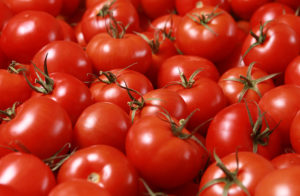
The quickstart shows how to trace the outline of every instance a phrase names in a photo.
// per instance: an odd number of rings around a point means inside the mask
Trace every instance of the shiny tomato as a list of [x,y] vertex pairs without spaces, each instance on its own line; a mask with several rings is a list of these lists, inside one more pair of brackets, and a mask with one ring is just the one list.
[[55,18],[51,15],[45,12],[39,11],[24,11],[20,13],[15,15],[10,19],[2,30],[0,41],[1,48],[5,55],[11,59],[13,59],[20,63],[29,63],[32,59],[36,52],[42,48],[45,45],[52,41],[63,39],[63,35],[62,30],[59,24]]
[[2,1],[0,1],[0,14],[1,12],[0,17],[0,29],[1,31],[3,27],[7,22],[13,15],[13,14],[12,10],[9,9],[6,4]]
[[120,150],[121,151],[125,152],[125,139],[127,132],[130,127],[131,123],[129,116],[123,109],[115,104],[107,102],[100,102],[92,105],[86,108],[82,113],[77,121],[73,131],[73,139],[74,145],[80,148],[88,147],[93,145],[100,144],[104,144],[112,146]]
[[54,175],[48,166],[43,163],[40,159],[33,155],[17,152],[11,153],[5,156],[0,159],[0,184],[10,186],[20,193],[20,195],[40,196],[47,196],[50,191],[56,184]]
[[261,6],[267,3],[271,2],[271,0],[230,0],[230,3],[233,13],[240,18],[245,20],[249,20],[254,12]]
[[125,155],[115,148],[105,145],[95,145],[77,151],[63,164],[58,173],[57,179],[58,183],[62,183],[70,180],[77,179],[84,179],[92,182],[97,184],[101,187],[109,191],[112,196],[136,196],[138,188],[138,180],[136,172],[132,165],[125,156]]
[[295,10],[300,6],[300,2],[297,0],[274,0],[277,2],[285,4],[295,9]]
[[[237,155],[234,153],[228,155],[217,162],[210,165],[205,172],[201,179],[199,188],[202,190],[199,196],[219,196],[226,195],[225,192],[226,190],[228,195],[253,195],[255,191],[256,186],[265,175],[274,171],[274,168],[270,161],[259,155],[251,152],[239,152]],[[220,179],[218,183],[214,183],[208,187],[208,183],[209,183],[216,179]]]
[[287,24],[295,31],[298,36],[299,40],[300,38],[300,17],[296,15],[292,14],[283,14],[285,15],[278,16],[275,20],[275,21]]
[[296,153],[284,153],[272,159],[271,162],[276,169],[282,169],[291,167],[296,166],[300,166],[300,154]]
[[0,195],[11,196],[19,196],[20,194],[17,190],[8,185],[2,185],[1,183],[0,188]]
[[230,14],[223,10],[219,8],[209,7],[211,6],[206,6],[202,8],[196,8],[187,13],[183,18],[180,24],[176,33],[176,39],[179,49],[185,54],[198,56],[206,58],[214,62],[219,62],[226,58],[233,50],[236,42],[235,38],[237,33],[237,27],[236,23]]
[[175,0],[163,0],[165,1],[157,0],[140,0],[140,5],[141,3],[142,10],[149,18],[154,19],[160,16],[171,13],[175,10]]
[[72,180],[61,183],[54,187],[51,191],[48,196],[64,196],[68,195],[77,196],[111,196],[111,195],[108,191],[94,183],[86,181],[87,180],[77,179],[76,180]]
[[300,86],[300,55],[299,55],[293,59],[288,65],[285,70],[285,73],[284,78],[285,84],[294,84]]
[[83,33],[82,34],[81,24],[82,23],[78,22],[75,27],[74,30],[76,38],[77,43],[81,46],[84,47],[87,45],[86,41],[85,41]]
[[59,19],[58,20],[58,21],[62,29],[63,35],[63,40],[68,41],[76,42],[76,40],[75,33],[73,29],[66,21]]

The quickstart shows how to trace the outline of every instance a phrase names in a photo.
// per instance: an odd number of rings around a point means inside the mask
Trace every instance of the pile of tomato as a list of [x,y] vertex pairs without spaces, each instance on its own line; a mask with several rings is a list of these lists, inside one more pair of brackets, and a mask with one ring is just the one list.
[[26,0],[0,0],[0,195],[11,196],[163,196],[269,196],[300,195],[300,0],[294,0]]

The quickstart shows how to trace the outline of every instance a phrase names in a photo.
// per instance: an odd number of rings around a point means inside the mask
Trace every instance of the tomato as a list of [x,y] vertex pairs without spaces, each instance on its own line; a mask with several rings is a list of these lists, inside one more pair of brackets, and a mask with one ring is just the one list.
[[186,55],[176,55],[174,56],[169,58],[164,61],[160,68],[158,72],[157,81],[158,88],[161,88],[172,83],[176,81],[181,81],[180,74],[181,71],[185,75],[188,79],[196,70],[201,69],[200,73],[198,73],[194,79],[196,80],[202,77],[206,77],[216,81],[219,79],[219,73],[217,69],[214,64],[210,61],[204,58],[196,56]]
[[10,19],[2,30],[0,41],[0,45],[2,50],[7,57],[15,60],[20,63],[29,63],[32,59],[35,53],[48,43],[52,41],[63,39],[62,29],[56,19],[51,15],[45,12],[39,11],[25,11],[15,15]]
[[125,156],[125,155],[118,150],[112,147],[104,145],[95,145],[77,151],[63,164],[58,173],[57,179],[58,183],[62,183],[70,180],[77,179],[84,179],[92,182],[97,184],[101,187],[109,191],[112,196],[133,196],[137,195],[137,190],[138,182],[137,175],[134,168]]
[[299,110],[293,119],[290,126],[290,141],[292,146],[295,151],[295,152],[299,153],[300,151],[300,141],[299,143],[300,135],[300,113]]
[[300,55],[299,55],[293,59],[288,65],[285,70],[284,81],[285,79],[285,84],[294,84],[300,86]]
[[171,13],[172,12],[175,10],[175,0],[163,0],[165,1],[157,0],[140,0],[142,10],[149,18],[154,19],[160,16]]
[[[47,54],[47,65],[49,73],[58,72],[62,72],[67,73],[74,76],[80,80],[84,82],[88,81],[90,77],[86,74],[92,73],[92,65],[85,51],[77,44],[72,42],[66,41],[55,41],[46,45],[37,52],[34,56],[32,62],[39,68],[43,71],[44,63]],[[31,73],[33,74],[34,69],[31,69]]]
[[92,105],[86,108],[82,113],[77,121],[73,131],[73,140],[76,146],[80,148],[88,147],[93,145],[100,144],[104,144],[112,146],[124,152],[125,150],[125,139],[127,132],[130,127],[131,123],[129,116],[124,110],[115,104],[107,102],[100,102]]
[[62,0],[62,7],[60,13],[63,15],[70,16],[75,13],[78,8],[79,8],[81,1],[82,0]]
[[300,183],[298,179],[299,179],[300,171],[300,166],[297,166],[289,168],[276,170],[275,170],[266,175],[266,176],[259,181],[255,189],[255,196],[282,196],[284,195],[295,196],[300,194]]
[[264,95],[260,100],[259,105],[262,109],[262,110],[267,112],[279,125],[278,129],[279,129],[282,134],[282,141],[285,146],[289,146],[290,142],[290,129],[292,121],[296,114],[300,108],[299,97],[300,99],[300,87],[293,85],[282,85],[272,89],[266,93]]
[[140,95],[133,93],[133,96],[137,99],[142,95],[143,95],[152,90],[153,90],[153,86],[147,77],[140,73],[129,69],[115,69],[100,75],[97,79],[94,80],[90,87],[90,90],[92,95],[92,99],[96,102],[110,102],[115,104],[119,106],[128,113],[130,112],[130,107],[128,106],[128,102],[131,101],[127,91],[119,86],[120,85],[124,86],[127,85],[127,87],[136,91],[140,93]]
[[124,37],[117,39],[106,33],[100,33],[93,37],[89,42],[86,48],[88,55],[97,71],[106,71],[119,68],[125,68],[129,66],[132,70],[144,73],[148,70],[152,60],[151,48],[142,38],[137,35],[133,34],[125,34]]
[[[274,172],[274,168],[271,163],[271,162],[259,155],[251,152],[239,152],[238,155],[234,153],[229,154],[216,163],[211,164],[207,169],[201,179],[199,188],[204,189],[199,195],[200,196],[218,196],[224,195],[226,189],[228,195],[248,195],[244,192],[247,191],[249,195],[253,195],[255,191],[255,188],[262,178],[269,173]],[[206,187],[205,190],[203,187],[207,185],[207,183],[211,182],[217,179],[224,179],[219,182]],[[226,169],[217,166],[222,164]],[[244,190],[240,187],[243,186]]]
[[7,22],[13,15],[13,13],[7,6],[3,1],[0,1],[0,14],[1,12],[0,17],[0,31],[1,31],[3,27]]
[[62,5],[62,0],[42,0],[44,1],[36,0],[25,0],[27,1],[21,0],[2,0],[15,14],[24,11],[29,10],[33,10],[46,12],[54,16],[57,16],[60,12]]
[[271,162],[276,169],[282,169],[291,167],[296,166],[300,166],[300,154],[296,153],[286,153],[278,156],[271,160]]
[[0,184],[10,186],[20,193],[20,195],[41,196],[47,196],[50,191],[56,184],[54,175],[48,166],[43,163],[40,159],[33,155],[24,153],[14,152],[16,153],[11,153],[5,156],[0,159]]
[[151,116],[145,116],[136,121],[129,130],[126,140],[126,153],[128,158],[133,164],[141,176],[145,180],[155,187],[166,189],[173,188],[185,184],[193,179],[201,169],[204,169],[207,159],[207,152],[193,139],[186,137],[189,133],[186,129],[181,126],[180,127],[176,121],[172,120],[171,124],[169,122],[171,119],[161,115],[153,115]]
[[244,100],[250,101],[250,100],[258,102],[263,95],[265,93],[269,90],[275,87],[271,77],[275,75],[269,75],[264,71],[258,68],[253,68],[254,63],[250,66],[244,67],[238,67],[232,68],[226,71],[220,78],[218,83],[221,87],[225,95],[231,104],[234,103],[240,102]]
[[276,18],[275,21],[287,24],[295,31],[298,36],[299,39],[300,37],[300,17],[296,15],[292,14],[283,14],[285,15],[281,15]]
[[7,185],[2,185],[1,183],[0,188],[0,195],[13,196],[18,196],[21,194],[13,188]]
[[253,62],[258,62],[255,66],[260,68],[268,73],[274,73],[283,72],[290,61],[294,58],[299,55],[300,49],[300,42],[296,33],[291,27],[286,24],[281,23],[273,21],[275,22],[270,22],[261,26],[256,26],[253,30],[253,34],[249,34],[246,39],[243,45],[242,53],[244,56],[244,61],[246,65],[248,65]]
[[237,33],[237,25],[232,16],[222,9],[208,6],[201,8],[196,8],[187,13],[183,18],[180,24],[176,33],[176,40],[179,48],[184,54],[191,55],[199,56],[210,60],[214,62],[219,62],[226,58],[233,50],[236,42],[235,38]]
[[63,34],[63,38],[64,36],[63,40],[68,41],[76,42],[76,40],[75,33],[73,29],[68,23],[63,20],[58,19],[58,21],[61,27]]
[[266,158],[271,159],[281,153],[283,149],[281,143],[281,135],[274,120],[267,113],[263,113],[257,105],[251,102],[249,103],[239,103],[233,104],[225,108],[218,113],[211,122],[208,129],[206,139],[206,148],[213,153],[214,149],[221,158],[237,150],[242,151],[251,151],[260,154]]
[[132,4],[127,1],[118,0],[116,1],[108,0],[110,1],[103,1],[96,4],[92,7],[87,9],[84,14],[81,21],[81,25],[82,31],[84,35],[85,40],[88,42],[96,35],[100,33],[106,33],[111,21],[110,14],[117,21],[121,22],[124,27],[129,25],[126,31],[128,33],[139,30],[139,18],[136,10]]
[[276,0],[276,2],[282,3],[287,5],[295,9],[295,10],[300,6],[300,2],[297,0]]
[[54,187],[49,194],[49,196],[64,196],[68,195],[77,196],[111,196],[111,194],[106,190],[94,183],[86,181],[87,180],[75,179],[77,180],[72,180],[61,183]]
[[16,69],[18,70],[13,71],[8,69],[9,70],[0,69],[0,94],[6,96],[0,96],[0,110],[4,110],[10,107],[12,107],[15,102],[17,102],[21,103],[25,101],[29,98],[30,98],[32,91],[29,86],[28,86],[24,77],[21,70],[16,67],[12,67],[12,69]]
[[81,46],[84,47],[87,45],[86,40],[85,42],[84,36],[82,32],[81,25],[80,21],[79,23],[77,23],[74,29],[75,34],[77,43]]
[[284,4],[276,2],[271,2],[262,5],[253,13],[250,20],[251,26],[253,28],[258,25],[260,24],[264,24],[265,22],[270,21],[275,19],[279,16],[286,14],[293,14],[294,12],[294,10],[288,6]]
[[3,122],[0,126],[0,137],[6,146],[14,148],[20,151],[28,151],[37,156],[43,159],[51,156],[63,147],[67,143],[71,143],[72,127],[71,122],[68,115],[62,107],[52,100],[44,97],[38,97],[36,98],[30,98],[16,109],[16,113],[14,118],[7,122]]
[[249,20],[254,12],[260,7],[265,4],[271,2],[271,0],[234,0],[230,0],[230,3],[233,13],[239,17],[240,18],[245,20]]

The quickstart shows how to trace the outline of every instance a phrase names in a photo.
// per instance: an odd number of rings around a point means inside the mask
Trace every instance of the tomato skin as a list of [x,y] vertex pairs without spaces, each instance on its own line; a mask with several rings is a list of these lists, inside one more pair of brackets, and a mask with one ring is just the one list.
[[[285,69],[289,62],[299,55],[300,49],[300,43],[297,35],[295,31],[289,26],[285,24],[273,21],[267,24],[264,29],[264,33],[266,34],[266,38],[263,43],[258,45],[254,47],[245,55],[244,60],[245,64],[248,65],[253,62],[258,62],[255,66],[260,68],[270,74],[273,73],[283,73]],[[246,39],[243,45],[242,54],[245,54],[249,47],[256,42],[255,38],[249,34]],[[259,35],[259,26],[256,26],[252,31],[257,35]]]
[[300,38],[300,17],[293,14],[287,14],[279,16],[275,19],[275,21],[287,24],[288,25],[295,31],[298,36],[299,40]]
[[[196,8],[187,13],[183,18],[180,24],[176,33],[176,40],[179,48],[184,54],[191,55],[199,56],[210,60],[214,62],[219,62],[226,58],[233,50],[235,45],[235,37],[237,33],[237,27],[236,23],[230,14],[223,10],[219,8],[215,9],[216,8],[208,6],[201,8]],[[189,16],[196,17],[195,14],[200,16],[203,14],[211,14],[212,12],[221,14],[215,17],[207,24],[211,29],[214,33],[209,30],[204,26],[192,20]],[[223,49],[226,48],[226,51]]]
[[254,12],[261,6],[267,3],[271,2],[271,0],[249,0],[251,1],[245,0],[231,0],[230,3],[232,10],[238,17],[245,20],[249,20]]
[[8,108],[12,107],[15,102],[23,103],[25,101],[30,98],[32,91],[26,82],[25,78],[22,74],[18,74],[10,73],[8,70],[0,69],[0,94],[6,96],[0,96],[0,110],[4,110]]
[[5,146],[11,146],[20,151],[24,151],[24,149],[20,148],[19,143],[24,146],[33,154],[43,159],[51,156],[63,147],[67,143],[71,142],[72,127],[70,119],[65,110],[54,101],[44,97],[38,97],[29,99],[17,108],[16,115],[14,119],[0,125],[0,134],[1,140],[5,142]]
[[81,22],[78,22],[75,27],[74,30],[76,38],[76,42],[82,47],[85,47],[87,44],[84,38],[84,36],[82,32],[81,26]]
[[268,21],[274,20],[275,19],[279,16],[283,15],[284,13],[289,14],[293,14],[294,12],[294,10],[288,6],[284,4],[276,2],[272,2],[264,4],[257,9],[252,15],[250,21],[251,27],[253,28],[261,23],[262,24],[263,24]]
[[[141,176],[145,180],[155,187],[166,189],[173,188],[185,184],[194,178],[201,169],[203,169],[207,159],[207,154],[198,143],[191,139],[183,140],[173,135],[171,131],[170,125],[163,116],[144,116],[134,123],[129,130],[126,140],[126,153],[128,158],[133,164]],[[182,133],[188,133],[185,128]]]
[[21,194],[18,192],[13,188],[7,185],[2,185],[1,183],[0,188],[0,195],[13,196],[18,196]]
[[134,168],[125,156],[125,155],[118,150],[112,147],[104,145],[95,145],[77,151],[63,164],[58,173],[57,179],[58,183],[61,183],[69,180],[78,179],[83,179],[87,180],[89,175],[93,173],[99,175],[99,179],[96,183],[101,187],[109,191],[112,196],[137,196],[138,179]]
[[62,29],[64,39],[63,37],[63,40],[68,41],[76,42],[76,40],[75,33],[73,29],[66,21],[58,19],[58,21]]
[[295,151],[295,152],[299,153],[300,151],[300,141],[299,143],[300,135],[300,112],[298,111],[296,115],[294,117],[290,125],[290,141],[292,146]]
[[289,168],[295,166],[300,166],[300,154],[296,153],[286,153],[278,156],[271,160],[271,162],[276,169],[282,169]]
[[[90,89],[92,96],[93,101],[98,102],[110,102],[115,104],[119,106],[128,113],[130,112],[130,108],[127,103],[131,100],[128,94],[127,90],[124,89],[118,86],[117,82],[118,83],[123,86],[127,85],[127,87],[136,91],[143,95],[152,90],[153,90],[152,84],[147,77],[138,72],[128,69],[120,70],[122,69],[115,69],[109,71],[116,75],[117,79],[116,83],[107,84],[104,82],[98,81],[97,79],[91,84]],[[133,92],[133,96],[137,99],[141,96]],[[102,74],[99,79],[108,80]]]
[[118,149],[123,152],[125,151],[125,139],[127,132],[130,127],[131,123],[129,116],[123,109],[116,105],[112,103],[106,102],[100,102],[92,105],[88,107],[83,111],[75,125],[73,132],[73,139],[76,147],[82,148],[98,144],[103,144],[112,146]]
[[87,180],[75,179],[77,180],[72,180],[61,183],[54,187],[49,194],[49,196],[64,196],[68,195],[77,196],[111,196],[111,194],[106,190],[94,183],[86,181]]
[[188,55],[176,55],[174,56],[169,58],[164,61],[160,68],[158,72],[158,77],[157,82],[158,88],[162,88],[167,85],[168,85],[173,82],[177,81],[181,81],[180,76],[180,72],[184,73],[187,78],[189,78],[197,69],[201,69],[201,72],[195,77],[195,81],[196,80],[202,77],[206,77],[216,81],[219,79],[219,74],[218,70],[212,62],[207,59],[201,57]]
[[[235,152],[237,148],[240,151],[253,151],[253,140],[251,135],[253,132],[250,122],[245,103],[237,103],[229,106],[220,111],[214,118],[211,122],[208,129],[206,137],[206,146],[209,151],[212,152],[215,150],[219,157],[223,157],[229,154]],[[270,135],[268,143],[265,146],[258,144],[257,149],[257,153],[263,156],[268,159],[271,159],[281,153],[283,149],[281,143],[281,135],[278,129],[275,129],[273,133]],[[258,118],[258,110],[255,104],[251,102],[247,104],[254,124]],[[265,117],[267,122],[271,130],[275,128],[277,124],[266,112]],[[259,131],[261,132],[265,130],[267,125],[263,119],[262,127]]]
[[140,0],[141,6],[143,11],[149,18],[153,19],[158,18],[158,17],[172,12],[175,8],[175,0],[163,0],[165,1],[157,0]]
[[130,69],[137,71],[141,73],[145,73],[149,67],[151,63],[152,59],[151,49],[149,45],[140,37],[136,35],[132,34],[125,34],[124,38],[118,39],[112,38],[109,34],[105,33],[100,33],[93,37],[93,38],[88,44],[86,49],[88,55],[97,71],[106,71],[114,69],[123,68],[130,66]]
[[[251,152],[246,152],[241,151],[238,152],[239,166],[239,171],[237,177],[241,182],[247,189],[252,196],[256,186],[263,177],[274,170],[274,168],[270,161],[259,155]],[[202,177],[199,188],[202,188],[205,184],[214,179],[222,177],[226,177],[223,171],[213,163],[207,169]],[[216,196],[223,195],[224,183],[218,183],[209,187],[201,192],[198,196],[212,196],[212,195]],[[232,172],[237,169],[236,157],[236,153],[232,153],[221,159],[225,166]],[[234,184],[229,189],[228,195],[235,196],[246,195],[238,186]]]
[[300,6],[300,2],[297,0],[274,0],[277,2],[285,4],[295,9],[295,10]]
[[2,0],[0,3],[0,28],[0,32],[1,31],[3,27],[7,22],[13,15],[13,13]]
[[[218,83],[219,85],[222,89],[230,104],[236,103],[239,102],[240,94],[243,88],[244,88],[244,84],[234,81],[229,81],[225,79],[238,78],[240,78],[240,76],[245,76],[246,78],[248,67],[249,66],[245,67],[238,67],[232,68],[226,71],[220,78]],[[275,87],[274,83],[273,83],[272,79],[270,79],[265,81],[258,84],[257,87],[262,96],[265,93],[269,90]],[[247,101],[253,101],[257,102],[260,100],[260,96],[254,90],[250,89],[249,89],[243,98]],[[251,72],[251,76],[253,80],[263,77],[267,76],[269,74],[264,71],[258,68],[254,67]]]
[[285,70],[285,76],[284,78],[285,84],[293,84],[299,86],[300,86],[300,55],[299,55],[293,59],[288,65]]
[[17,152],[8,154],[0,159],[0,184],[7,185],[13,188],[21,194],[19,195],[42,196],[47,196],[50,191],[56,184],[54,175],[48,166],[43,163],[40,159],[33,155]]
[[13,59],[20,63],[30,63],[35,53],[45,45],[52,41],[63,39],[62,29],[56,19],[51,15],[45,12],[39,11],[24,11],[20,13],[15,15],[10,19],[2,30],[0,45],[4,53],[8,58]]
[[271,172],[259,181],[255,189],[255,196],[282,196],[284,195],[295,196],[300,194],[300,185],[299,180],[300,170],[300,166],[294,166],[294,167],[283,169],[273,170],[275,171]]
[[300,94],[300,87],[293,85],[282,85],[272,89],[266,93],[264,95],[261,99],[259,105],[262,109],[262,110],[267,112],[279,125],[278,129],[279,129],[282,135],[282,141],[285,146],[289,146],[290,142],[290,127],[293,119],[300,108],[299,100]]

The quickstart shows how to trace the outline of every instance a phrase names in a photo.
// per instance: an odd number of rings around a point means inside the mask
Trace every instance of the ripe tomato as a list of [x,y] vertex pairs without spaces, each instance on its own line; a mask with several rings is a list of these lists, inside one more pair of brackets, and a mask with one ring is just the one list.
[[300,55],[299,55],[293,59],[288,65],[285,70],[285,73],[284,78],[285,84],[292,84],[300,86]]
[[300,2],[297,0],[276,0],[276,2],[282,3],[287,5],[295,9],[295,10],[300,6]]
[[101,187],[109,191],[112,196],[136,196],[138,188],[138,180],[137,175],[134,168],[125,156],[125,155],[115,148],[105,145],[95,145],[77,151],[63,164],[58,173],[57,179],[58,183],[62,183],[70,180],[77,179],[84,179],[92,182],[97,184]]
[[[200,186],[199,186],[202,190],[205,185],[213,180],[220,179],[222,178],[223,180],[206,187],[198,196],[219,196],[223,195],[226,190],[228,195],[248,195],[245,192],[246,189],[250,195],[253,195],[255,191],[256,186],[265,175],[274,171],[274,168],[270,161],[259,155],[251,152],[239,152],[238,155],[234,153],[229,154],[216,163],[211,164],[207,169],[201,179]],[[221,164],[226,168],[221,169]],[[245,190],[243,190],[242,191],[241,186],[243,186]]]
[[240,18],[245,20],[249,20],[254,12],[261,6],[267,3],[271,2],[271,0],[230,0],[230,3],[233,13],[239,17]]
[[62,30],[57,20],[51,15],[45,12],[39,11],[30,11],[28,10],[15,15],[10,19],[2,30],[0,41],[0,45],[2,50],[7,57],[15,60],[20,63],[29,63],[32,59],[35,53],[48,43],[52,41],[63,39],[63,35]]
[[[53,41],[42,48],[35,54],[32,61],[39,69],[43,70],[44,64],[45,59],[47,54],[47,65],[49,73],[58,72],[62,72],[70,74],[74,76],[80,80],[84,82],[89,80],[88,73],[92,73],[92,65],[86,53],[79,44],[67,41]],[[34,74],[33,69],[31,69],[31,73]]]
[[142,10],[149,18],[154,19],[164,15],[173,12],[175,9],[175,0],[163,0],[165,1],[157,0],[140,0],[140,2]]
[[0,31],[1,31],[3,27],[7,22],[13,15],[13,13],[7,6],[3,1],[0,1],[0,14],[1,12],[0,17]]
[[76,180],[72,180],[61,183],[54,187],[49,194],[49,196],[64,196],[68,195],[77,196],[111,196],[111,195],[108,191],[94,183],[86,181],[87,180],[77,179]]
[[281,196],[286,195],[293,196],[300,195],[300,183],[299,179],[300,171],[300,166],[295,166],[290,168],[282,169],[275,170],[269,173],[263,178],[259,181],[255,189],[255,196]]
[[128,158],[133,164],[141,176],[145,180],[155,187],[166,189],[167,188],[173,188],[185,184],[193,179],[201,169],[204,169],[207,159],[207,152],[193,139],[186,137],[189,132],[173,120],[170,125],[170,119],[162,115],[153,115],[151,116],[145,116],[136,121],[129,130],[126,140],[126,153]]
[[235,38],[237,33],[237,25],[232,16],[222,9],[207,6],[202,8],[196,8],[187,13],[183,18],[180,24],[176,33],[176,39],[179,49],[185,54],[198,56],[206,58],[214,62],[219,62],[226,58],[233,50],[236,42]]
[[18,107],[14,118],[7,122],[3,122],[0,126],[0,137],[4,144],[6,146],[14,148],[20,151],[28,151],[37,156],[43,159],[48,158],[58,151],[67,143],[71,143],[72,127],[70,119],[66,112],[59,104],[52,100],[44,97],[37,97],[35,98],[31,98]]
[[54,175],[48,166],[44,164],[41,160],[33,155],[17,152],[11,153],[5,156],[0,159],[0,184],[5,185],[12,187],[22,195],[39,196],[47,196],[50,191],[56,184]]
[[276,169],[282,169],[291,167],[296,166],[300,166],[300,154],[296,153],[285,153],[278,156],[271,160],[271,162]]
[[74,29],[77,43],[82,47],[85,47],[87,44],[84,38],[84,36],[82,32],[81,26],[81,22],[78,22],[75,27]]
[[298,36],[299,40],[300,38],[300,17],[296,15],[292,14],[283,14],[285,15],[278,16],[275,20],[275,21],[287,24],[295,31]]
[[65,21],[61,19],[58,19],[58,21],[62,29],[64,39],[63,37],[63,40],[68,41],[76,42],[75,32],[74,31],[72,27]]
[[104,144],[112,146],[118,149],[123,152],[125,152],[125,139],[126,135],[131,123],[129,116],[124,110],[115,104],[107,102],[100,102],[92,105],[86,108],[81,114],[75,125],[73,132],[73,140],[74,144],[80,148],[88,147],[93,145],[100,144]]
[[18,191],[11,187],[7,185],[2,185],[1,183],[0,188],[0,195],[11,196],[19,196],[20,194]]
[[294,117],[290,125],[290,141],[292,146],[295,151],[295,152],[299,153],[300,151],[300,111],[298,111],[296,115]]
[[210,124],[207,132],[206,141],[206,147],[211,153],[215,150],[218,155],[222,157],[234,152],[238,149],[240,151],[251,151],[260,154],[266,158],[271,159],[282,152],[281,139],[281,135],[274,120],[266,113],[260,110],[256,104],[251,102],[249,103],[238,103],[230,105],[219,112],[214,118]]

